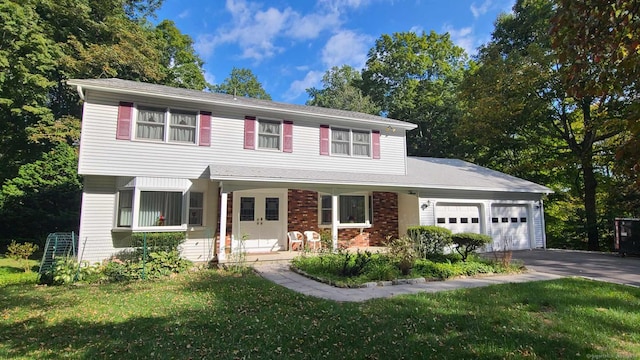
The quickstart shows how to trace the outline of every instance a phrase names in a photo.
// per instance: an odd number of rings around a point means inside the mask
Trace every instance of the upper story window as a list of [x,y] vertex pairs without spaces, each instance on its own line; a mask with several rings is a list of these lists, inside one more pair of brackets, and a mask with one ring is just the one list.
[[281,123],[278,121],[266,120],[258,119],[258,148],[264,149],[268,149],[279,150],[281,141]]
[[136,106],[132,103],[120,101],[118,109],[116,139],[123,140],[139,139],[173,143],[196,144],[203,146],[211,146],[211,113],[204,111],[193,111],[145,106],[141,105]]
[[340,128],[331,128],[331,154],[370,157],[371,153],[370,131],[353,130]]
[[286,120],[278,120],[258,119],[254,116],[245,116],[244,125],[244,149],[248,149],[253,150],[258,149],[275,150],[287,153],[293,152],[293,122]]
[[331,127],[328,125],[320,125],[320,155],[330,155],[347,156],[380,159],[380,132],[375,130],[359,130],[335,127]]
[[139,106],[137,111],[136,128],[136,138],[141,139],[187,143],[195,143],[196,139],[197,115],[195,112],[191,112],[171,109],[162,109],[149,107]]

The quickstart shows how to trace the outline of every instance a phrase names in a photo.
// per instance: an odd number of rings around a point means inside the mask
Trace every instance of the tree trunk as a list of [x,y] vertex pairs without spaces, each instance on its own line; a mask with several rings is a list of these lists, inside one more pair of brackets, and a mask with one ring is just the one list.
[[586,217],[586,229],[588,240],[588,250],[592,251],[596,251],[600,250],[599,245],[599,237],[597,223],[596,196],[596,191],[597,183],[593,168],[591,156],[586,156],[582,160],[582,166],[584,185],[584,202]]

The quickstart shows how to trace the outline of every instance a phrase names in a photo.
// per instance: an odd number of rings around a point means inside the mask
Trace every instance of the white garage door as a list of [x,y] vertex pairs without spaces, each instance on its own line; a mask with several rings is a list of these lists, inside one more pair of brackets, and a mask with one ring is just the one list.
[[501,205],[492,207],[492,215],[491,222],[492,232],[495,248],[502,248],[506,247],[513,250],[530,249],[529,232],[529,226],[530,220],[527,213],[527,207],[522,205]]
[[456,204],[437,204],[435,209],[436,219],[436,225],[450,229],[454,233],[468,232],[475,233],[480,233],[480,205]]

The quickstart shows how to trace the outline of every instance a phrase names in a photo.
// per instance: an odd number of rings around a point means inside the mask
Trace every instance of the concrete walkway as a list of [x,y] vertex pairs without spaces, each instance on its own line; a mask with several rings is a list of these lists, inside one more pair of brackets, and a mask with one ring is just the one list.
[[459,279],[412,284],[407,284],[361,288],[339,288],[315,281],[290,270],[288,264],[266,264],[253,267],[259,275],[277,284],[306,295],[342,302],[360,302],[375,298],[387,298],[397,295],[424,292],[432,293],[434,292],[464,288],[473,288],[497,284],[512,283],[558,279],[564,277],[560,275],[531,271],[523,274],[490,276],[484,277]]

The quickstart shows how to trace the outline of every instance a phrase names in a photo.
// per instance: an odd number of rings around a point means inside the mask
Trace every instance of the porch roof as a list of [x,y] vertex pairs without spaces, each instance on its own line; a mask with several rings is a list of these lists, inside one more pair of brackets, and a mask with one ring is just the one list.
[[261,183],[277,183],[334,186],[356,186],[377,187],[389,189],[421,190],[432,189],[477,191],[531,193],[540,194],[548,194],[554,192],[547,187],[522,179],[457,159],[449,159],[418,157],[407,157],[407,175],[397,175],[300,169],[276,167],[251,167],[238,165],[220,164],[213,164],[209,166],[211,180],[224,181]]

